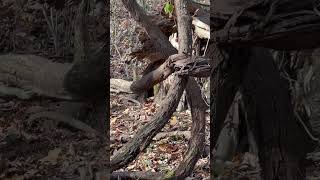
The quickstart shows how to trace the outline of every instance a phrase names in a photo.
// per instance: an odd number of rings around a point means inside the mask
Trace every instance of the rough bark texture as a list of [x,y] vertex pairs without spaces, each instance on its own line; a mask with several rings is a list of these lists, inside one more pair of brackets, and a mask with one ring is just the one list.
[[[223,49],[217,46],[213,46],[215,49],[216,55],[217,56],[213,57],[212,67],[217,67],[217,73],[211,74],[211,99],[210,110],[211,108],[211,137],[211,153],[215,145],[230,106],[234,99],[235,94],[237,91],[241,82],[242,75],[247,63],[248,53],[243,49],[239,48],[235,48]],[[214,166],[213,162],[211,160],[212,164],[210,165]]]
[[283,50],[305,49],[317,47],[320,41],[319,35],[320,23],[320,18],[314,11],[312,1],[298,1],[294,0],[274,1],[264,1],[218,0],[213,2],[213,8],[211,13],[212,23],[215,27],[211,29],[214,39],[218,42],[227,45],[231,44],[245,46],[259,46]]
[[165,63],[164,63],[154,70],[146,74],[138,80],[133,82],[129,88],[135,93],[140,93],[146,91],[150,89],[155,85],[163,81],[169,77],[175,70],[177,74],[182,75],[187,75],[195,77],[209,77],[211,69],[209,63],[209,58],[197,57],[199,56],[188,57],[184,54],[176,54],[171,56],[167,59]]
[[[188,58],[184,55],[175,55],[171,56],[167,59],[165,63],[164,63],[154,70],[144,75],[143,77],[136,81],[134,81],[130,87],[131,90],[136,93],[140,93],[148,90],[154,86],[156,84],[163,81],[164,80],[171,74],[174,72],[172,61],[175,61],[180,59],[184,59]],[[177,58],[172,57],[174,56],[177,57]]]
[[[211,142],[210,147],[211,157],[214,157],[214,148],[217,144],[217,141],[227,115],[229,108],[234,100],[235,94],[238,91],[241,80],[242,75],[247,63],[247,53],[244,49],[231,47],[227,49],[222,48],[217,46],[214,46],[216,54],[213,60],[212,67],[217,67],[217,73],[211,75],[211,85],[210,83],[211,91],[211,102],[210,107],[211,111],[210,132],[211,132],[210,137]],[[210,161],[211,168],[210,169],[212,175],[216,174],[217,170],[216,166],[220,166],[217,161],[213,158],[211,158]],[[227,138],[230,136],[225,136]],[[228,141],[226,138],[225,141]]]
[[270,53],[267,49],[261,49],[255,48],[252,52],[247,72],[244,77],[243,86],[243,93],[247,111],[251,116],[256,118],[251,120],[252,127],[258,143],[260,164],[261,164],[263,176],[265,180],[273,180],[277,179],[286,180],[298,180],[305,179],[305,169],[303,163],[308,147],[306,135],[303,129],[293,117],[293,109],[290,103],[290,99],[286,82],[280,78],[280,75]]
[[132,18],[136,20],[143,27],[144,27],[147,32],[149,36],[153,41],[153,42],[157,44],[157,48],[156,49],[160,50],[161,53],[165,55],[166,58],[173,54],[177,52],[175,48],[172,47],[172,46],[165,35],[161,32],[160,28],[156,26],[153,26],[150,17],[147,16],[142,8],[138,5],[136,1],[130,0],[122,0],[123,3],[127,10],[129,11]]
[[111,159],[111,167],[112,171],[116,170],[124,166],[130,162],[143,150],[149,145],[153,138],[165,125],[171,117],[173,113],[176,110],[177,106],[187,82],[187,79],[183,78],[176,77],[167,95],[168,98],[164,101],[152,120],[139,130],[131,141],[130,141],[118,151],[114,155]]
[[181,162],[176,170],[175,174],[176,174],[177,178],[184,178],[190,175],[204,148],[205,136],[205,111],[207,108],[207,106],[202,98],[198,97],[202,97],[201,90],[199,86],[195,80],[191,77],[188,81],[187,87],[186,87],[188,102],[191,108],[192,122],[191,137],[189,141],[188,148],[187,152],[184,154],[184,158],[182,162]]
[[[201,154],[204,147],[205,135],[205,115],[206,105],[203,99],[198,97],[202,97],[201,90],[194,78],[190,77],[186,89],[187,95],[191,109],[192,119],[192,135],[188,145],[188,149],[185,155],[183,160],[176,169],[175,174],[176,178],[181,179],[186,177],[191,174],[193,169]],[[179,34],[179,53],[182,54],[182,53],[190,55],[192,54],[192,39],[191,18],[187,11],[187,0],[175,0],[175,5],[177,17],[178,30]]]

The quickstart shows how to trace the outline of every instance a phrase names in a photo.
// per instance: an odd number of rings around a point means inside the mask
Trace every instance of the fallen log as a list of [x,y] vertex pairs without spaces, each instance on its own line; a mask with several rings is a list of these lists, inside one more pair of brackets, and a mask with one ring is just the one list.
[[56,63],[42,57],[33,55],[24,55],[9,54],[5,55],[0,55],[0,93],[3,96],[15,96],[19,98],[26,99],[36,96],[41,96],[67,100],[73,99],[69,93],[64,89],[63,81],[68,70],[71,69],[71,64],[65,63]]
[[153,120],[152,120],[141,128],[129,142],[118,151],[111,157],[110,166],[112,171],[116,170],[124,166],[138,156],[141,150],[145,149],[156,135],[165,125],[169,120],[176,109],[178,105],[179,101],[187,82],[185,78],[182,80],[178,79],[174,81],[167,95],[168,98],[165,99],[162,104],[158,111],[154,116]]
[[110,79],[110,92],[114,92],[119,93],[123,92],[124,93],[129,93],[129,94],[133,93],[130,89],[130,87],[132,83],[131,81],[127,81],[122,79]]

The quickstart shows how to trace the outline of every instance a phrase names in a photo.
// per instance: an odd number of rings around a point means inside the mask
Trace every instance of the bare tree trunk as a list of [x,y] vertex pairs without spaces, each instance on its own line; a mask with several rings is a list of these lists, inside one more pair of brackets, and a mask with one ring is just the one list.
[[265,180],[273,180],[277,179],[286,180],[300,180],[306,178],[305,169],[303,161],[307,152],[309,146],[305,131],[294,118],[293,113],[293,108],[290,102],[290,97],[287,84],[281,77],[269,51],[267,49],[255,48],[252,52],[247,72],[244,77],[243,84],[243,95],[245,102],[247,112],[251,118],[249,120],[258,144],[260,164],[261,164],[263,176]]
[[[244,49],[231,47],[223,49],[223,48],[217,46],[213,46],[214,52],[213,62],[211,64],[212,67],[217,67],[217,72],[211,74],[210,85],[211,89],[210,102],[211,100],[210,107],[211,116],[210,119],[210,139],[211,143],[210,147],[211,157],[214,157],[213,152],[217,142],[217,140],[221,130],[230,106],[234,100],[235,94],[238,90],[241,82],[243,72],[246,67],[248,55]],[[211,174],[215,174],[215,162],[213,158],[210,159],[211,170]]]
[[[191,139],[189,140],[188,149],[185,155],[183,161],[179,165],[175,172],[176,178],[181,179],[186,177],[190,175],[194,167],[200,156],[203,151],[205,138],[205,115],[206,105],[203,99],[199,97],[202,97],[200,86],[197,83],[193,77],[190,77],[187,85],[186,89],[188,100],[190,104],[192,117],[192,126]],[[175,6],[176,10],[178,27],[179,37],[179,53],[183,53],[185,54],[192,55],[192,37],[191,18],[188,14],[187,9],[187,0],[175,0]]]
[[89,2],[88,0],[82,0],[79,6],[77,13],[74,40],[75,49],[74,52],[74,60],[72,68],[68,71],[65,77],[64,82],[64,86],[67,91],[78,98],[82,99],[87,102],[93,104],[94,108],[89,124],[104,133],[106,133],[107,127],[106,119],[103,117],[106,115],[105,112],[106,95],[108,92],[107,86],[110,78],[106,78],[109,74],[106,58],[108,57],[109,53],[108,49],[110,44],[106,42],[95,52],[90,52],[89,45],[89,36],[88,32],[87,21]]

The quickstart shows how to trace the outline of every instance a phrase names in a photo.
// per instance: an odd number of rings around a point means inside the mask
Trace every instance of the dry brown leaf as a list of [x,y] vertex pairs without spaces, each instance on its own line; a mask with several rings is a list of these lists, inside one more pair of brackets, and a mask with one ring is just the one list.
[[170,125],[173,126],[177,125],[178,121],[176,116],[172,116],[172,117],[170,121]]
[[166,143],[167,144],[161,144],[158,146],[160,151],[170,153],[174,152],[178,150],[178,147],[174,145]]
[[54,149],[49,151],[47,156],[39,160],[42,162],[47,162],[52,164],[53,165],[57,164],[57,162],[59,155],[61,152],[62,151],[61,148],[56,148]]

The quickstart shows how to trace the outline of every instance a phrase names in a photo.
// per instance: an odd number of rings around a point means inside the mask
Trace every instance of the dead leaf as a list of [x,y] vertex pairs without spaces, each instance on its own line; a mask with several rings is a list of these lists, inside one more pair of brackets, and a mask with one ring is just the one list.
[[129,110],[130,111],[128,107],[123,113],[124,114],[129,114]]
[[116,117],[113,118],[112,117],[110,121],[112,125],[113,124],[116,122],[118,118]]
[[73,145],[71,144],[69,145],[68,154],[69,154],[73,156],[75,155],[75,150]]
[[42,162],[47,162],[52,164],[53,165],[57,164],[57,160],[59,156],[59,155],[61,152],[61,148],[56,148],[54,149],[49,151],[47,156],[39,160]]
[[176,116],[172,116],[172,117],[170,121],[170,125],[173,126],[174,126],[178,123],[177,118]]
[[130,165],[126,168],[129,170],[131,170],[135,168],[137,166],[134,164]]
[[158,146],[160,151],[170,153],[174,152],[178,150],[178,147],[171,144],[165,143],[166,144],[161,144]]

